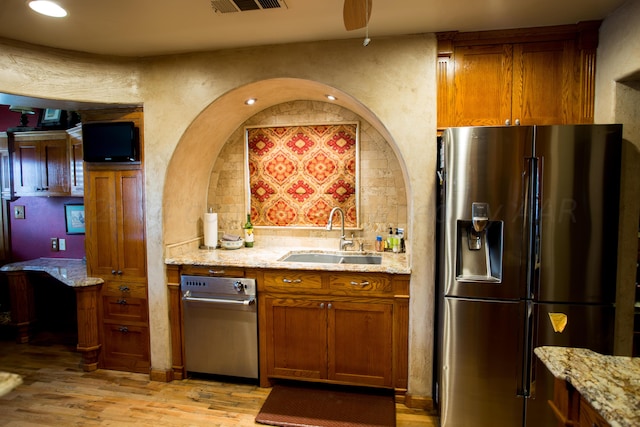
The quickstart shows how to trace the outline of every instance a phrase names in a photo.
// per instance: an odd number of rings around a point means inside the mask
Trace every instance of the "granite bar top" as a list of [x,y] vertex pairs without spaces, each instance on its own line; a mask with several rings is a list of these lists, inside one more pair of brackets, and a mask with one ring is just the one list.
[[602,355],[587,349],[545,346],[537,348],[533,351],[556,378],[563,379],[570,383],[591,406],[610,424],[615,427],[625,427],[640,426],[640,358]]
[[[347,251],[334,251],[314,248],[310,249],[298,247],[261,247],[257,246],[252,248],[243,248],[235,250],[217,249],[201,249],[165,259],[165,264],[174,265],[194,265],[256,268],[339,271],[366,272],[381,272],[393,274],[411,274],[406,253]],[[341,264],[297,262],[284,262],[280,260],[290,253],[297,253],[304,252],[353,255],[382,255],[382,264]]]
[[47,273],[56,279],[65,284],[72,287],[80,287],[91,286],[104,283],[104,280],[100,278],[87,277],[86,262],[81,259],[53,258],[39,258],[31,260],[18,262],[7,264],[1,267],[0,271],[6,272],[17,271],[35,271]]
[[23,381],[21,376],[17,374],[6,372],[0,372],[0,397],[8,393],[16,387],[20,385]]

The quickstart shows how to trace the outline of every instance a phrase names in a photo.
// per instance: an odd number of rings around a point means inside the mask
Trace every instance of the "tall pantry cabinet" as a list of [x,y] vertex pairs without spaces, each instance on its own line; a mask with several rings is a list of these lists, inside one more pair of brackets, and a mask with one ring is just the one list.
[[[101,337],[100,368],[146,373],[150,371],[150,357],[145,225],[144,216],[144,186],[143,161],[131,163],[85,163],[85,175],[86,255],[88,276],[104,278],[100,294],[99,327]],[[142,110],[116,110],[83,112],[83,123],[99,121],[133,121],[140,131],[140,152],[143,159],[143,123]]]

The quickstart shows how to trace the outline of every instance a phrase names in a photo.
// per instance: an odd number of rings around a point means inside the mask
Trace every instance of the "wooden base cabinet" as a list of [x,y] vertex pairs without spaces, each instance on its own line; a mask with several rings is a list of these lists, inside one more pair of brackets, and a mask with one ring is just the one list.
[[595,427],[610,427],[610,425],[580,394],[573,386],[566,381],[555,377],[554,384],[554,398],[548,402],[550,407],[558,421],[558,426]]
[[380,274],[324,272],[304,272],[271,270],[258,275],[258,290],[260,311],[261,369],[261,385],[267,386],[271,379],[296,379],[341,384],[395,388],[398,395],[406,392],[407,373],[408,321],[408,275],[394,279],[392,275]]

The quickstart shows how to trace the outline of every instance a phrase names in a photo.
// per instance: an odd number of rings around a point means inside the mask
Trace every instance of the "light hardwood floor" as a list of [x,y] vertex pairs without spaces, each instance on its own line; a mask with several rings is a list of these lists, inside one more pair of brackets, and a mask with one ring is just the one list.
[[[196,379],[190,379],[166,383],[149,381],[148,375],[105,370],[86,373],[79,368],[80,358],[71,341],[66,344],[60,344],[60,339],[44,335],[29,344],[17,344],[9,340],[0,340],[0,371],[14,372],[23,376],[25,383],[0,399],[0,426],[22,427],[41,426],[127,426],[134,425],[138,427],[183,426],[256,426],[254,420],[270,390],[247,384],[234,384]],[[410,409],[399,403],[396,409],[398,427],[438,427],[438,420],[423,411]]]

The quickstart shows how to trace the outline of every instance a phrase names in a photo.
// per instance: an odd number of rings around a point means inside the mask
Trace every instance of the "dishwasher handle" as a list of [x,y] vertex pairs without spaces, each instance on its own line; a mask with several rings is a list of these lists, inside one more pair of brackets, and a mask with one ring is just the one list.
[[255,304],[255,298],[253,298],[242,300],[223,299],[213,298],[202,298],[186,296],[183,296],[183,301],[203,302],[210,303],[235,304],[233,305],[243,305],[247,306]]

